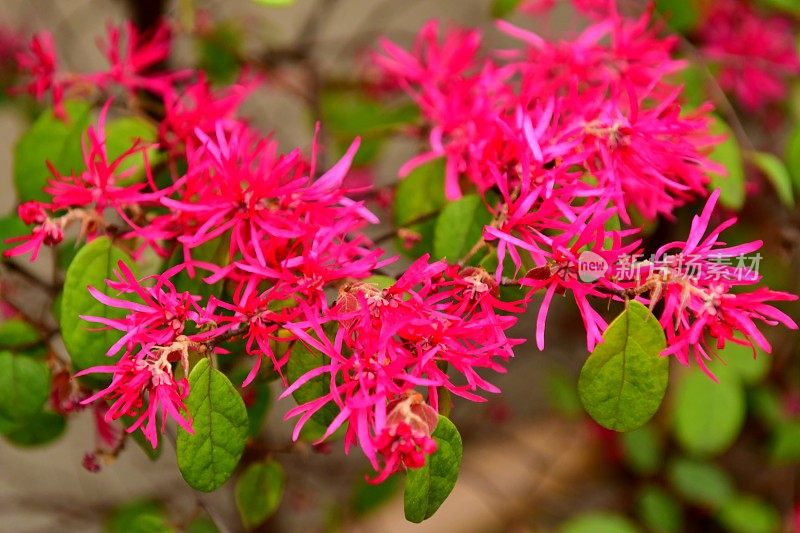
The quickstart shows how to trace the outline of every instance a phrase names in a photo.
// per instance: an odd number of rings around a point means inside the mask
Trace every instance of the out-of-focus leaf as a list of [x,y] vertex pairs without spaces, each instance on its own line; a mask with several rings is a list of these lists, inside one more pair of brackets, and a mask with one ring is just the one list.
[[700,371],[691,372],[685,375],[677,387],[674,408],[673,425],[676,438],[683,448],[694,455],[703,456],[715,455],[724,451],[735,441],[743,425],[745,414],[745,395],[741,380],[734,371],[719,365],[712,365],[712,370],[720,380],[717,384]]
[[49,397],[51,380],[50,373],[44,362],[28,357],[13,354],[8,351],[0,351],[0,416],[13,421],[23,421],[40,413]]
[[27,322],[16,318],[0,322],[0,349],[6,348],[11,349],[31,346],[41,340],[42,336],[39,331]]
[[656,0],[655,4],[658,11],[664,15],[671,29],[681,33],[685,33],[694,29],[697,25],[700,19],[697,3],[693,0]]
[[66,427],[66,419],[59,415],[51,412],[43,411],[15,422],[4,424],[0,431],[9,442],[21,447],[29,447],[42,446],[50,443],[57,439],[64,431]]
[[800,194],[800,122],[798,122],[791,134],[787,144],[785,157],[787,167],[791,176],[796,194]]
[[721,508],[717,516],[718,521],[731,533],[770,533],[780,531],[781,519],[779,512],[773,506],[754,496],[742,495],[730,500]]
[[774,460],[781,463],[800,462],[800,420],[783,422],[775,428],[771,446],[771,455]]
[[242,62],[242,32],[234,25],[230,23],[218,23],[211,31],[197,38],[197,51],[199,58],[199,66],[208,76],[211,81],[218,84],[230,84],[238,77]]
[[361,517],[380,507],[383,504],[389,501],[397,492],[400,486],[401,475],[392,475],[380,484],[372,484],[365,481],[364,477],[375,474],[369,473],[359,478],[353,490],[351,501],[351,506],[356,517]]
[[575,378],[560,370],[551,370],[546,374],[545,389],[546,397],[553,408],[563,415],[570,417],[575,417],[579,415],[583,412],[582,406],[577,391],[577,384]]
[[7,216],[0,218],[0,255],[20,243],[5,243],[7,239],[19,237],[31,234],[31,229],[22,222],[16,214],[12,214]]
[[759,382],[765,377],[769,370],[771,362],[771,356],[758,347],[754,349],[750,347],[728,342],[723,350],[719,350],[719,355],[728,367],[732,370],[747,384],[754,384]]
[[155,502],[144,501],[131,503],[122,506],[112,512],[105,525],[105,532],[110,533],[169,533],[175,530],[167,523],[163,507]]
[[719,117],[714,116],[709,128],[713,135],[726,137],[714,150],[710,155],[710,159],[724,166],[727,170],[727,176],[711,173],[711,181],[709,185],[710,190],[720,189],[720,203],[726,207],[737,211],[743,206],[745,198],[745,177],[743,157],[736,137],[732,129]]
[[268,6],[276,6],[280,7],[284,6],[288,6],[294,3],[295,0],[252,0],[256,3]]
[[570,519],[559,528],[559,533],[638,533],[639,531],[628,519],[622,516],[611,512],[596,511],[580,514]]
[[663,454],[663,444],[656,431],[651,425],[645,425],[633,431],[625,433],[621,435],[623,453],[626,464],[632,469],[638,473],[644,475],[651,475],[657,472],[661,465]]
[[249,530],[261,524],[268,518],[275,513],[283,497],[285,481],[285,474],[280,464],[273,460],[255,463],[248,466],[236,483],[235,494],[236,505],[243,523]]
[[66,101],[64,105],[66,121],[57,118],[50,109],[43,112],[32,125],[20,138],[15,147],[13,175],[19,201],[23,202],[31,200],[48,201],[49,197],[43,190],[51,175],[46,163],[48,160],[61,175],[69,175],[83,170],[84,165],[82,153],[81,138],[89,123],[91,108],[87,103],[76,101]]
[[756,165],[772,184],[779,198],[783,204],[789,207],[794,207],[795,203],[792,187],[792,180],[788,170],[781,160],[772,154],[765,152],[752,152],[749,159]]
[[671,463],[668,468],[668,477],[672,485],[685,500],[693,504],[710,509],[717,509],[729,501],[735,494],[733,483],[728,474],[723,470],[709,462],[685,458],[678,458]]
[[491,6],[491,14],[493,18],[505,18],[513,14],[520,3],[521,0],[493,0]]
[[641,522],[651,531],[655,533],[670,533],[683,531],[683,513],[679,502],[667,491],[657,486],[648,485],[639,492],[637,500],[637,509]]

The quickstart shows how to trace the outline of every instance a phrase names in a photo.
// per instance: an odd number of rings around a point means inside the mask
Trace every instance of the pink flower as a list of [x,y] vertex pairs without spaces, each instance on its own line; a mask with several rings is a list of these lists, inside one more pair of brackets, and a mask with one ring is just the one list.
[[118,27],[111,25],[107,26],[107,40],[98,42],[99,47],[108,60],[110,67],[108,71],[85,75],[86,79],[95,83],[102,89],[106,89],[111,82],[123,87],[132,94],[141,90],[150,91],[163,97],[172,93],[174,81],[188,76],[188,72],[156,72],[159,66],[170,54],[171,28],[163,21],[150,32],[142,34],[130,20],[124,26]]
[[161,425],[160,432],[164,432],[167,416],[171,418],[189,433],[193,433],[191,424],[181,413],[187,409],[183,402],[188,394],[188,381],[184,378],[178,381],[173,378],[171,367],[166,359],[149,354],[142,357],[133,357],[125,356],[114,365],[93,367],[77,373],[76,377],[92,373],[112,373],[112,383],[81,403],[89,404],[103,397],[112,402],[104,417],[106,421],[116,420],[125,415],[135,417],[135,422],[126,429],[129,433],[141,428],[153,448],[157,447],[159,429],[156,421],[161,411]]
[[30,80],[24,85],[18,89],[26,92],[40,101],[44,100],[48,92],[52,91],[53,107],[63,115],[62,102],[64,88],[56,78],[58,68],[53,39],[51,33],[44,31],[33,36],[28,50],[18,53],[17,60],[20,69]]
[[788,83],[800,73],[800,58],[797,51],[796,32],[789,20],[779,16],[762,17],[748,2],[740,0],[719,0],[713,3],[713,7],[700,32],[703,52],[708,59],[720,66],[718,80],[723,88],[733,93],[747,109],[756,110],[785,99],[788,93]]
[[[720,263],[757,251],[761,246],[761,240],[727,248],[719,238],[721,232],[735,223],[735,218],[730,219],[708,232],[708,226],[720,193],[717,189],[710,197],[702,213],[694,217],[687,241],[666,244],[657,250],[654,261],[659,267],[651,269],[648,279],[654,286],[651,298],[655,300],[662,299],[664,306],[660,320],[665,329],[668,347],[664,353],[675,355],[681,363],[688,365],[690,353],[694,352],[694,360],[704,371],[713,377],[705,363],[712,359],[713,349],[722,349],[728,341],[741,345],[758,346],[766,352],[771,352],[771,345],[756,326],[756,320],[772,326],[781,324],[796,330],[798,325],[787,315],[766,302],[796,300],[798,296],[761,287],[749,292],[738,290],[734,293],[733,288],[753,284],[759,280],[757,274],[743,267],[720,267]],[[720,275],[698,275],[713,272]]]
[[[93,287],[89,287],[89,292],[100,302],[107,306],[128,311],[126,317],[118,319],[101,316],[81,316],[84,320],[124,332],[123,336],[107,350],[108,355],[113,355],[125,348],[125,353],[129,353],[137,343],[141,347],[137,355],[143,355],[160,346],[168,346],[180,339],[189,321],[201,325],[211,320],[198,305],[199,298],[186,292],[179,293],[168,278],[183,270],[182,264],[174,267],[155,277],[154,286],[143,286],[135,277],[127,265],[120,261],[114,272],[116,279],[107,281],[108,286],[123,295],[129,295],[129,299],[122,299],[109,296]],[[182,353],[180,361],[187,366],[186,353]]]
[[[512,347],[520,341],[506,337],[505,331],[515,323],[516,318],[496,313],[495,287],[488,273],[475,269],[448,268],[444,262],[430,263],[425,255],[406,270],[394,285],[382,290],[366,282],[356,282],[342,289],[336,306],[319,314],[314,310],[303,306],[305,319],[285,326],[302,342],[311,349],[322,354],[321,366],[308,372],[290,385],[283,395],[288,395],[312,378],[323,375],[330,378],[330,393],[289,410],[288,417],[299,416],[294,433],[296,439],[305,422],[327,404],[336,405],[340,412],[329,426],[321,440],[325,439],[346,422],[345,449],[357,444],[380,473],[377,480],[383,479],[402,466],[418,467],[431,450],[430,433],[435,425],[429,421],[438,406],[438,387],[442,387],[457,395],[473,401],[484,400],[476,391],[499,392],[497,388],[480,375],[479,369],[503,371],[501,363],[513,355]],[[428,400],[422,408],[422,396],[414,392],[417,386],[428,390]],[[446,363],[460,378],[454,381],[440,366]],[[418,418],[429,422],[420,424]]]

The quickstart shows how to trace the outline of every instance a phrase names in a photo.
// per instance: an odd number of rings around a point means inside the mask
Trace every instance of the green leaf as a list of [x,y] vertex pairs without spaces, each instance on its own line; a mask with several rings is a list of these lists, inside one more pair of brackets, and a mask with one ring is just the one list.
[[135,272],[131,260],[125,252],[113,245],[112,241],[106,237],[100,237],[82,247],[66,272],[61,311],[61,328],[63,339],[75,369],[80,370],[94,366],[106,364],[109,360],[105,353],[122,336],[122,332],[115,330],[97,330],[97,325],[84,321],[79,315],[103,317],[111,319],[123,318],[126,314],[125,310],[107,306],[96,300],[88,291],[88,286],[92,286],[99,291],[107,295],[118,298],[125,298],[107,286],[105,280],[111,278],[113,270],[118,268],[118,261],[124,261]]
[[638,473],[644,475],[652,475],[656,473],[660,467],[663,456],[663,444],[656,430],[650,425],[645,425],[633,431],[621,434],[623,456],[626,463],[629,467]]
[[437,426],[432,435],[437,445],[436,451],[426,458],[425,464],[421,468],[408,470],[406,477],[404,498],[405,518],[413,523],[419,523],[429,518],[434,514],[449,495],[454,487],[458,477],[462,456],[462,442],[461,437],[457,429],[449,419],[440,415]]
[[206,517],[202,516],[194,519],[188,526],[185,533],[219,533],[219,530],[213,521]]
[[669,371],[668,359],[660,356],[666,345],[663,331],[658,321],[645,306],[635,301],[629,301],[627,307],[608,327],[603,336],[603,340],[587,359],[581,371],[578,384],[579,395],[586,410],[597,422],[607,428],[618,431],[630,431],[643,425],[654,415],[661,403],[667,386]]
[[22,222],[16,214],[13,214],[0,218],[0,255],[20,243],[5,243],[7,239],[28,235],[31,233],[31,229]]
[[[327,363],[326,356],[316,350],[310,348],[301,342],[295,342],[288,360],[286,370],[288,382],[293,383],[308,372]],[[313,378],[304,384],[293,393],[294,400],[300,405],[312,401],[325,395],[330,392],[330,378],[323,374]],[[340,412],[333,402],[329,402],[319,410],[311,418],[326,429]]]
[[546,374],[545,391],[548,401],[553,408],[561,414],[566,416],[572,418],[582,415],[583,411],[582,406],[577,391],[577,386],[575,378],[562,370],[551,370]]
[[[125,116],[108,121],[105,127],[107,156],[110,163],[132,147],[138,140],[139,146],[146,145],[151,145],[158,140],[158,134],[155,124],[143,118],[135,116]],[[119,177],[125,170],[132,173],[117,181],[122,184],[130,184],[145,178],[144,167],[144,156],[141,151],[126,157],[116,169],[115,174]],[[152,166],[160,160],[160,153],[156,147],[152,146],[145,150],[148,164]]]
[[675,395],[673,429],[678,442],[686,451],[699,456],[711,456],[725,451],[736,439],[743,425],[745,414],[745,395],[741,381],[734,371],[716,364],[712,369],[720,380],[717,384],[699,370],[685,375],[678,385]]
[[367,473],[358,479],[353,491],[351,499],[351,505],[354,515],[358,517],[362,517],[368,514],[390,500],[397,492],[400,486],[401,475],[391,475],[381,483],[376,485],[367,482],[366,479],[371,474]]
[[243,52],[242,47],[242,38],[243,32],[233,24],[222,22],[215,25],[211,31],[200,35],[197,41],[197,51],[199,58],[199,66],[208,76],[211,81],[219,85],[232,83],[236,80],[241,68]]
[[782,161],[772,154],[765,152],[754,152],[750,154],[750,159],[768,179],[772,184],[779,198],[783,204],[789,207],[794,207],[795,203],[792,187],[792,180],[788,170]]
[[712,135],[725,136],[725,140],[715,147],[709,158],[727,168],[727,176],[711,173],[711,181],[709,185],[710,190],[720,189],[720,203],[726,207],[737,211],[744,205],[745,195],[745,177],[743,157],[736,137],[732,129],[718,116],[714,116],[709,128]]
[[734,495],[734,486],[728,474],[723,470],[709,462],[685,458],[678,458],[671,463],[668,468],[668,477],[672,485],[683,498],[690,503],[711,509],[717,509],[731,499]]
[[405,178],[398,183],[395,194],[394,205],[394,215],[395,227],[402,228],[418,233],[421,239],[407,250],[400,239],[397,240],[397,249],[408,256],[416,258],[433,250],[433,238],[436,226],[435,215],[445,204],[444,185],[444,160],[440,158],[420,166],[415,169]]
[[392,277],[383,275],[373,275],[364,279],[363,282],[369,284],[373,285],[379,289],[384,289],[390,287],[396,283],[396,279]]
[[772,459],[780,463],[787,463],[800,462],[800,421],[790,421],[781,423],[775,428],[771,446],[771,455]]
[[392,106],[370,96],[362,91],[346,90],[327,90],[322,93],[320,103],[324,124],[334,136],[348,139],[347,146],[355,136],[375,135],[412,122],[418,118],[419,112],[417,106],[410,104],[396,105]]
[[[172,281],[178,291],[183,291],[200,296],[206,300],[211,296],[221,297],[224,286],[222,282],[211,284],[205,283],[202,278],[208,275],[204,270],[196,269],[193,279],[185,269],[173,276]],[[192,260],[211,263],[223,267],[229,265],[229,237],[225,235],[210,240],[192,249]],[[165,267],[169,268],[185,261],[183,248],[178,246]]]
[[622,516],[614,513],[597,511],[581,514],[571,519],[562,525],[559,529],[560,533],[637,533],[638,530],[629,520]]
[[60,415],[50,412],[40,412],[22,420],[3,424],[0,431],[8,441],[18,446],[25,447],[43,446],[50,443],[59,437],[64,431],[66,427],[66,419]]
[[288,6],[294,3],[294,0],[254,0],[256,3],[268,6]]
[[683,513],[679,502],[669,493],[660,487],[647,485],[638,494],[637,507],[641,522],[651,531],[655,533],[670,533],[683,531]]
[[245,446],[249,424],[245,406],[240,395],[225,375],[212,367],[206,358],[199,361],[192,370],[189,376],[190,391],[186,403],[192,422],[194,434],[190,434],[181,428],[178,433],[176,450],[179,469],[188,484],[199,491],[210,492],[218,488],[226,482],[235,470]]
[[491,14],[493,18],[505,18],[513,14],[520,3],[521,0],[493,0],[491,6]]
[[[492,220],[492,216],[485,207],[481,198],[475,194],[469,194],[456,201],[446,204],[437,220],[434,235],[434,258],[447,258],[450,263],[455,263],[464,258],[474,245],[482,238],[484,226],[488,225]],[[472,259],[477,260],[477,256]]]
[[38,330],[27,322],[19,319],[13,318],[0,323],[0,348],[12,348],[29,347],[40,341],[42,337]]
[[751,407],[752,412],[763,424],[773,427],[783,423],[786,418],[782,402],[778,392],[774,388],[763,385],[749,391],[748,403]]
[[766,502],[753,496],[741,495],[730,500],[721,508],[717,518],[729,533],[770,533],[780,531],[781,519],[778,510]]
[[684,33],[691,31],[697,26],[700,19],[700,13],[694,0],[656,0],[655,4],[658,11],[664,15],[671,29],[677,32]]
[[109,517],[105,525],[105,532],[110,533],[167,533],[175,530],[169,526],[165,517],[163,507],[155,502],[145,501],[126,504],[115,510]]
[[789,14],[800,15],[800,7],[796,0],[760,0],[760,2],[763,6],[783,11]]
[[[131,433],[126,433],[128,438],[132,439],[151,461],[156,461],[161,455],[163,448],[163,439],[159,440],[156,447],[154,449],[145,435],[140,431],[135,431]],[[121,419],[125,427],[131,427],[131,425],[135,423],[136,417],[125,415],[123,415]]]
[[798,122],[794,128],[790,136],[787,144],[785,158],[787,167],[791,175],[795,191],[795,193],[800,194],[800,122]]
[[274,460],[264,462],[254,463],[248,466],[236,483],[235,494],[236,505],[243,523],[247,529],[253,528],[259,525],[276,512],[283,496],[285,481],[285,475],[282,466]]
[[51,110],[47,110],[40,115],[28,131],[21,136],[15,147],[14,154],[14,181],[20,203],[31,200],[46,201],[50,198],[43,190],[51,175],[45,162],[50,162],[60,174],[67,175],[83,170],[84,166],[81,145],[81,137],[90,120],[90,106],[83,102],[69,101],[64,104],[67,117],[66,122],[54,116]]
[[47,366],[41,361],[23,356],[15,355],[7,351],[1,351],[0,356],[0,416],[13,421],[23,420],[41,412],[49,396],[51,379]]
[[738,375],[745,384],[755,384],[761,381],[765,377],[769,370],[771,361],[770,355],[766,353],[758,347],[752,348],[748,346],[744,346],[730,342],[728,342],[724,348],[718,351],[718,355],[724,361],[728,368]]
[[[258,376],[246,387],[240,387],[239,390],[247,409],[249,424],[248,435],[252,438],[257,438],[260,434],[270,408],[273,402],[272,394],[267,381]],[[245,368],[242,372],[234,374],[232,377],[237,384],[243,382],[249,372]]]

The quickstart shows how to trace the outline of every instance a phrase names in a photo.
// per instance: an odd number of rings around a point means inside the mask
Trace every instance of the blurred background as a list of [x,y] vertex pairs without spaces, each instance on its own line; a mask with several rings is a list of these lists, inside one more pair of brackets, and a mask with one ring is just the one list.
[[[337,444],[325,450],[304,443],[279,456],[288,480],[280,508],[261,531],[435,532],[555,531],[567,525],[576,531],[791,531],[800,518],[800,349],[796,332],[770,331],[775,354],[752,361],[747,353],[732,354],[718,385],[696,372],[673,365],[668,397],[655,419],[642,429],[622,436],[602,429],[585,416],[576,393],[577,374],[587,355],[577,311],[568,301],[556,301],[549,320],[547,350],[540,354],[528,343],[518,349],[505,374],[494,380],[504,393],[480,405],[453,404],[452,417],[464,438],[464,460],[457,488],[434,517],[418,526],[403,520],[402,479],[394,479],[375,489],[362,481],[368,465],[357,453],[347,458]],[[337,111],[350,109],[351,98],[337,99],[364,76],[365,54],[382,34],[407,45],[425,21],[434,18],[487,30],[486,48],[509,44],[492,28],[498,2],[475,0],[300,0],[279,9],[251,0],[69,0],[4,0],[0,6],[1,60],[8,62],[13,43],[45,28],[54,34],[60,61],[69,70],[90,71],[104,62],[94,43],[107,25],[131,18],[146,28],[162,16],[200,29],[192,33],[178,33],[170,66],[201,65],[221,84],[236,78],[242,57],[257,58],[266,68],[267,82],[243,107],[253,124],[274,133],[284,148],[309,146],[315,118],[329,119],[335,136]],[[164,517],[164,525],[185,531],[196,516],[211,517],[221,531],[242,531],[230,483],[213,494],[197,494],[182,480],[169,442],[155,462],[131,442],[114,463],[93,474],[80,464],[84,453],[94,447],[92,412],[72,416],[62,433],[39,443],[0,438],[0,532],[127,530],[120,518],[133,508]],[[757,168],[747,168],[749,195],[731,242],[764,239],[761,270],[771,288],[799,292],[800,217],[796,208],[783,206]],[[29,100],[0,98],[0,215],[11,214],[17,202],[12,181],[14,145],[39,111]],[[766,116],[742,112],[735,101],[724,103],[724,114],[733,113],[752,144],[782,154],[800,113],[797,91],[785,107]],[[49,301],[34,279],[57,282],[56,257],[46,256],[22,272],[4,263],[1,273],[3,295],[34,311],[42,322],[53,323]],[[509,14],[513,21],[549,38],[575,34],[585,23],[567,2],[558,2],[554,10],[542,15]],[[417,149],[412,142],[395,138],[386,142],[375,162],[374,181],[378,187],[396,182],[397,168]],[[727,432],[723,443],[709,454],[675,440],[676,405],[681,405],[700,432]],[[264,428],[267,440],[277,446],[289,440],[290,424],[281,421],[292,400],[274,401]],[[661,221],[650,233],[654,243],[684,235],[696,206],[686,206],[677,221]],[[310,109],[298,90],[316,84],[323,95],[321,109]],[[514,336],[531,337],[536,304],[521,322]],[[720,92],[712,77],[699,84],[712,101]],[[644,1],[625,4],[632,13],[644,9]],[[692,54],[691,30],[680,51]],[[8,218],[2,219],[4,238],[10,230]],[[301,61],[291,54],[299,47],[305,51]],[[714,426],[720,419],[729,420],[728,429]],[[785,308],[798,321],[797,306]],[[54,338],[53,350],[64,347]],[[158,522],[145,530],[161,530]]]

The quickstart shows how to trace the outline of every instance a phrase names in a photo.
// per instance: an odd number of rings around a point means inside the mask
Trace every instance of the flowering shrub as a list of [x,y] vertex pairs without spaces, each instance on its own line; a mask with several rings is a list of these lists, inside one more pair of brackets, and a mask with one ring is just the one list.
[[[173,437],[180,471],[189,486],[211,492],[228,481],[262,424],[246,401],[248,390],[278,380],[282,399],[295,398],[285,417],[294,421],[293,440],[311,439],[319,449],[341,438],[345,452],[358,448],[371,465],[370,484],[406,471],[406,518],[416,522],[430,517],[454,487],[462,453],[460,436],[448,416],[453,398],[477,403],[501,391],[494,382],[528,332],[538,351],[558,340],[546,328],[556,294],[576,305],[589,354],[578,384],[579,399],[599,425],[627,432],[644,426],[659,408],[667,386],[670,358],[717,381],[716,360],[733,345],[762,358],[773,350],[766,331],[772,327],[798,328],[780,304],[798,297],[764,286],[758,267],[762,242],[728,238],[745,189],[737,140],[709,101],[694,102],[681,82],[691,62],[658,12],[623,13],[613,2],[573,2],[587,23],[576,36],[551,40],[502,19],[496,23],[511,47],[487,50],[482,31],[430,21],[409,48],[383,38],[371,52],[364,90],[387,122],[365,125],[362,139],[317,123],[310,150],[283,150],[275,138],[253,127],[239,110],[251,92],[270,89],[271,77],[249,64],[230,85],[216,86],[201,69],[168,70],[172,34],[186,30],[169,20],[143,32],[131,24],[109,27],[100,47],[109,65],[99,72],[69,72],[60,67],[52,35],[40,32],[18,53],[16,90],[48,106],[16,147],[18,215],[28,231],[11,237],[5,257],[39,259],[43,247],[79,246],[66,271],[60,306],[60,331],[70,358],[51,361],[42,376],[44,396],[24,416],[39,416],[48,394],[59,418],[93,405],[98,439],[83,465],[96,472],[122,451],[127,434],[152,450]],[[750,111],[781,103],[800,67],[790,19],[762,13],[738,0],[716,4],[696,31],[699,55],[719,66],[719,86]],[[416,139],[422,148],[398,169],[399,184],[376,195],[357,181],[368,164],[374,129]],[[246,503],[264,476],[282,479],[280,466],[272,460],[249,465],[236,489],[245,525],[256,526],[272,513],[248,507]],[[793,202],[792,184],[777,157],[754,150],[748,156],[771,180],[781,201]],[[679,219],[681,207],[702,205],[681,240],[658,241],[648,228]],[[387,239],[369,237],[389,199],[395,223]],[[547,13],[553,2],[522,2],[524,13]],[[31,365],[17,348],[9,365]],[[330,163],[322,138],[340,152]]]

